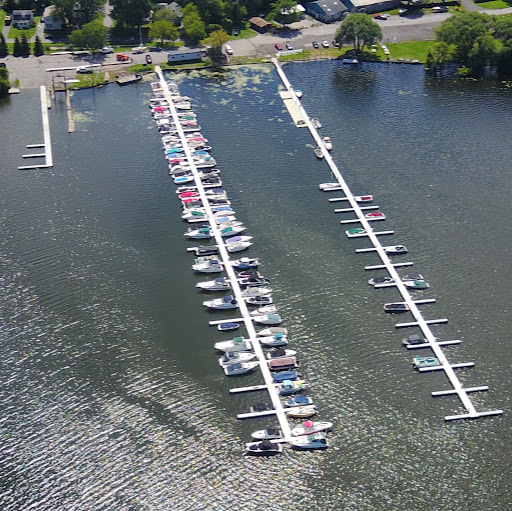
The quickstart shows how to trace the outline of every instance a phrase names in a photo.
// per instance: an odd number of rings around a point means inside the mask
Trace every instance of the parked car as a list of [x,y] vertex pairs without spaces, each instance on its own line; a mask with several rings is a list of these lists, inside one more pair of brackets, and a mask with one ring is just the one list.
[[229,44],[225,44],[224,48],[225,48],[226,53],[229,55],[233,55],[233,53],[234,53],[232,48]]
[[88,74],[93,72],[92,68],[89,64],[87,67],[87,65],[85,66],[79,66],[76,68],[76,72],[80,74]]
[[432,12],[434,13],[435,12],[441,13],[448,12],[448,8],[445,6],[436,6],[432,8]]
[[154,52],[158,52],[162,51],[162,48],[159,46],[153,46],[149,48],[149,51]]
[[124,54],[119,53],[119,54],[116,55],[116,60],[119,61],[129,61],[130,59],[130,57]]
[[285,45],[287,50],[293,50],[293,47],[291,43],[290,42],[286,42],[286,44]]
[[152,64],[152,57],[150,55],[146,55],[145,58],[147,64]]
[[312,44],[312,46],[316,49],[320,48],[319,47],[319,43],[317,41],[313,41]]
[[406,16],[404,15],[408,14],[408,9],[402,8],[400,8],[398,12],[400,16]]
[[239,29],[235,28],[234,28],[232,32],[233,37],[234,36],[238,36],[240,32],[239,33]]
[[276,43],[275,46],[276,49],[280,51],[284,50],[283,49],[282,45],[278,43]]
[[136,46],[138,47],[133,47],[132,50],[133,53],[137,53],[138,54],[146,52],[149,49],[145,46]]
[[322,47],[325,48],[329,48],[329,42],[327,40],[323,40],[322,43]]
[[114,53],[114,51],[112,47],[108,46],[98,49],[99,53],[106,54]]
[[331,43],[333,47],[338,48],[340,47],[340,44],[337,42],[339,41],[333,40]]
[[385,14],[379,13],[377,14],[375,14],[374,17],[375,19],[384,20],[385,20],[390,16]]

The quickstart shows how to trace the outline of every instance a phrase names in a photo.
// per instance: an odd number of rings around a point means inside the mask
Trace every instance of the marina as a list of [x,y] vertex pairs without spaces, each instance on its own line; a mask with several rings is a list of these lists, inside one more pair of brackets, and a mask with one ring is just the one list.
[[[319,186],[326,191],[333,188],[343,190],[345,196],[337,200],[348,200],[351,206],[350,210],[356,214],[356,218],[351,220],[343,220],[339,223],[359,223],[362,231],[351,234],[347,233],[347,237],[367,237],[376,253],[382,261],[382,265],[365,266],[365,270],[385,269],[393,280],[398,291],[404,301],[383,305],[388,312],[404,312],[413,314],[415,321],[406,323],[397,323],[395,328],[418,327],[424,336],[425,340],[438,362],[435,368],[420,368],[420,370],[430,370],[443,371],[454,390],[432,392],[432,396],[456,395],[465,409],[465,413],[444,416],[445,421],[449,421],[461,419],[471,419],[502,414],[503,410],[498,409],[482,411],[478,411],[468,395],[476,389],[483,391],[489,390],[487,386],[482,386],[465,388],[453,369],[473,366],[474,362],[460,363],[450,363],[443,351],[441,346],[437,341],[429,325],[447,322],[447,319],[431,320],[425,320],[418,307],[421,303],[430,303],[435,300],[414,300],[395,269],[404,263],[393,263],[388,254],[379,240],[378,235],[394,233],[390,231],[377,233],[373,231],[369,222],[373,220],[385,220],[384,214],[379,212],[366,214],[361,209],[357,198],[362,197],[353,195],[349,187],[328,151],[323,151],[323,155],[331,173],[336,182],[332,185],[328,183]],[[296,108],[300,111],[313,138],[318,147],[322,147],[322,140],[317,131],[318,123],[308,116],[301,101],[293,93],[293,89],[278,60],[271,59],[286,89],[291,95],[295,103]],[[413,265],[409,261],[406,265]]]

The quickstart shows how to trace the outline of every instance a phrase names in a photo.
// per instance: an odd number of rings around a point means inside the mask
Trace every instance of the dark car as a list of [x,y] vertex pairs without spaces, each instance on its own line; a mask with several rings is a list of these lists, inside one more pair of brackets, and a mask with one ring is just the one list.
[[340,44],[337,42],[339,41],[333,40],[331,43],[333,47],[338,48],[340,47]]
[[320,48],[319,47],[319,43],[317,41],[313,41],[312,44],[312,46],[316,49]]
[[284,50],[283,49],[282,45],[278,43],[276,43],[275,46],[276,49],[280,51]]
[[162,48],[159,46],[153,46],[149,48],[149,51],[152,52],[158,52],[162,51]]
[[286,42],[286,44],[285,45],[287,50],[293,50],[293,47],[291,43],[290,42]]

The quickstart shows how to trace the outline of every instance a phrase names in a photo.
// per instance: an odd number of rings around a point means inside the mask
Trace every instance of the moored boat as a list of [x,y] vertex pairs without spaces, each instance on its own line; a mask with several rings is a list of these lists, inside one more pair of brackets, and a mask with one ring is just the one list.
[[329,444],[327,439],[327,435],[323,432],[319,432],[308,435],[295,437],[289,441],[292,448],[302,450],[309,450],[324,449],[328,448]]
[[259,366],[259,362],[241,362],[228,365],[223,367],[225,375],[230,376],[235,376],[245,374],[253,370]]
[[274,358],[268,361],[268,366],[271,371],[276,371],[292,369],[296,367],[297,363],[296,357],[292,356],[293,357],[286,357]]
[[282,336],[286,336],[288,332],[286,328],[282,327],[268,327],[257,332],[257,336],[263,336],[263,337],[276,335],[277,334],[281,334]]
[[210,300],[204,301],[203,304],[205,307],[216,310],[226,310],[238,308],[238,303],[236,299],[233,295],[228,295],[221,298]]
[[314,416],[317,413],[315,405],[307,405],[309,406],[293,407],[285,410],[285,414],[289,417],[296,418],[306,418]]
[[365,234],[366,232],[367,231],[363,228],[351,228],[353,229],[346,230],[345,233],[347,237],[357,237]]
[[251,433],[251,437],[255,440],[274,439],[282,438],[282,434],[281,430],[277,427],[270,428],[256,431]]
[[291,430],[291,436],[302,436],[323,431],[328,431],[332,429],[333,423],[325,421],[324,422],[320,421],[305,421],[302,425],[296,427]]
[[259,307],[269,305],[273,303],[273,299],[271,295],[253,295],[251,296],[245,296],[245,302],[249,305],[253,306],[257,306]]
[[260,455],[258,456],[267,455],[273,455],[281,453],[283,449],[282,443],[274,443],[269,440],[261,440],[263,441],[252,442],[246,443],[246,454],[251,455]]
[[394,246],[387,246],[383,247],[384,251],[389,254],[404,254],[408,252],[407,248],[403,245],[396,245]]
[[287,396],[302,392],[306,388],[310,386],[302,380],[286,380],[281,383],[276,383],[276,388],[280,396]]
[[266,356],[269,360],[282,358],[293,357],[297,354],[295,350],[279,348],[278,349],[272,350],[267,353]]
[[400,302],[396,302],[398,303],[385,303],[383,307],[386,312],[391,312],[395,313],[406,312],[410,310],[410,306],[408,304]]
[[235,330],[239,328],[239,323],[231,322],[224,322],[217,325],[217,329],[222,332],[223,331],[228,331]]
[[213,280],[205,281],[197,283],[196,287],[205,291],[222,291],[230,289],[229,280],[224,277],[220,277]]
[[402,340],[402,344],[406,346],[414,346],[418,345],[425,344],[427,343],[426,339],[421,335],[415,334],[413,334],[408,337],[407,337]]
[[231,261],[231,263],[234,269],[242,271],[242,270],[246,270],[258,267],[260,263],[258,258],[242,257],[242,258],[235,260]]
[[247,351],[252,350],[252,346],[251,342],[247,340],[240,336],[231,340],[225,341],[221,341],[214,344],[214,349],[225,352],[243,351]]
[[333,150],[332,149],[332,142],[329,136],[325,136],[324,138],[323,136],[323,141],[326,149],[329,151]]
[[258,337],[258,341],[262,345],[266,347],[281,347],[287,345],[288,343],[287,337],[281,333],[277,333],[269,336]]
[[415,369],[419,369],[427,367],[439,366],[440,364],[439,360],[435,357],[414,357],[413,362],[413,366]]
[[243,297],[248,297],[263,296],[268,295],[272,292],[272,288],[268,287],[259,287],[253,286],[251,287],[246,287],[241,293]]
[[219,358],[219,365],[222,367],[236,363],[243,362],[248,362],[253,360],[256,358],[256,354],[251,352],[241,351],[234,351],[230,352],[225,352],[223,356]]
[[324,156],[322,148],[320,146],[316,146],[314,150],[314,153],[316,157],[320,159],[324,158]]
[[373,212],[372,212],[365,214],[365,218],[369,221],[374,220],[383,220],[386,218],[384,213],[383,213],[380,211],[375,211]]
[[410,281],[407,281],[403,282],[404,286],[411,289],[426,289],[430,287],[430,286],[426,281],[422,280],[414,280]]
[[310,397],[302,395],[297,395],[290,398],[284,402],[284,406],[288,407],[305,406],[312,405],[314,401]]
[[218,260],[210,260],[202,262],[192,265],[192,269],[197,272],[202,273],[219,273],[223,271],[223,268],[221,264]]
[[320,122],[317,118],[310,118],[310,121],[315,129],[319,129],[322,128],[322,124]]
[[257,323],[267,325],[279,325],[282,321],[282,320],[279,314],[265,314],[263,315],[254,316],[253,315],[252,320]]

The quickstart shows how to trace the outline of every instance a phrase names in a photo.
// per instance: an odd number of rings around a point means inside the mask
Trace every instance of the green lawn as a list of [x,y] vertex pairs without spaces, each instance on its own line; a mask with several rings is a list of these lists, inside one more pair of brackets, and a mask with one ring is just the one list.
[[[426,61],[426,56],[430,47],[435,41],[412,41],[410,42],[405,42],[393,44],[386,44],[390,52],[390,57],[396,60],[400,58],[409,59],[416,59],[423,63]],[[386,57],[379,45],[377,55],[382,58]]]
[[28,40],[29,39],[35,35],[41,16],[34,17],[34,19],[36,25],[34,28],[23,30],[18,29],[11,26],[8,33],[8,38],[12,38],[13,39],[17,37],[21,38],[21,37],[24,32]]
[[3,28],[5,23],[4,19],[5,21],[6,12],[2,9],[0,9],[0,32]]
[[491,9],[498,9],[507,8],[512,6],[512,2],[508,2],[503,0],[490,0],[492,1],[477,3],[478,7],[482,8]]

